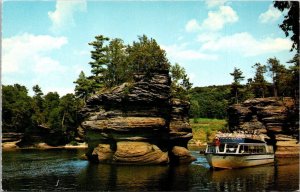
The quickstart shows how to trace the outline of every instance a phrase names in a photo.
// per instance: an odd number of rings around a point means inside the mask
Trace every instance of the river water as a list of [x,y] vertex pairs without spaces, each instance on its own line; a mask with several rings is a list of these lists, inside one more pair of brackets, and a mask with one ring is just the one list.
[[197,161],[189,165],[173,166],[139,166],[113,165],[93,164],[79,158],[86,151],[82,149],[67,150],[63,149],[39,150],[28,150],[6,151],[2,152],[2,186],[3,190],[14,191],[113,191],[117,190],[120,191],[292,191],[299,190],[299,159],[291,159],[279,160],[276,165],[260,166],[256,167],[232,170],[210,170],[204,156],[195,151],[190,151],[197,157]]

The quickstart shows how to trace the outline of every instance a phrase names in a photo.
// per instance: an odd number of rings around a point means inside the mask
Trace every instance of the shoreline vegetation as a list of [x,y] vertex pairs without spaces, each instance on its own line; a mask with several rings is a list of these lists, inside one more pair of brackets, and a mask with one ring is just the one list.
[[47,149],[83,149],[88,148],[88,147],[87,143],[83,142],[84,143],[78,143],[75,145],[69,144],[58,146],[51,146],[43,142],[41,142],[31,145],[24,147],[20,147],[16,144],[21,141],[19,139],[18,141],[6,142],[2,143],[2,151],[18,150],[29,149],[42,149],[40,150]]
[[[226,120],[224,119],[220,119],[200,118],[194,118],[189,120],[193,131],[193,138],[188,144],[189,148],[194,149],[201,149],[205,147],[208,141],[212,140],[213,139],[216,132],[226,129]],[[40,142],[30,145],[26,147],[20,147],[16,144],[22,140],[18,140],[16,141],[6,142],[2,142],[2,150],[6,151],[7,150],[28,149],[81,149],[88,148],[88,147],[87,143],[83,142],[79,142],[75,144],[71,144],[71,143],[65,145],[55,146],[51,146],[47,144],[44,142]]]
[[219,119],[201,118],[192,118],[194,119],[190,119],[190,124],[192,128],[193,132],[193,139],[190,140],[189,145],[189,146],[202,148],[206,146],[207,142],[212,141],[218,131],[226,131],[227,129],[227,123],[225,119]]

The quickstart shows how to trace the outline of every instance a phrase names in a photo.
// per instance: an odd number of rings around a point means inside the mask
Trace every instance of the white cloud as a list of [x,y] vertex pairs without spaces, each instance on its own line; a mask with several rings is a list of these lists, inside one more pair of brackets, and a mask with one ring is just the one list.
[[198,41],[202,43],[203,43],[215,40],[220,36],[218,33],[202,33],[197,36],[197,41]]
[[205,0],[205,2],[208,8],[210,8],[224,5],[227,0]]
[[244,33],[237,33],[232,35],[226,36],[224,36],[215,40],[209,41],[203,44],[201,50],[210,51],[234,51],[242,54],[245,56],[254,56],[269,53],[274,53],[282,51],[286,51],[290,49],[292,43],[289,39],[279,38],[272,38],[256,39],[250,34],[246,32],[242,32]]
[[191,19],[193,20],[188,21],[185,27],[186,31],[189,32],[196,32],[200,30],[201,29],[200,25],[197,21],[196,19]]
[[259,17],[259,21],[262,23],[274,22],[280,18],[282,14],[282,12],[277,9],[271,4],[266,12],[262,13]]
[[233,23],[237,21],[238,21],[238,17],[235,11],[229,6],[221,6],[218,11],[210,11],[208,14],[208,18],[204,20],[202,24],[202,28],[212,31],[217,31],[222,29],[226,23]]
[[175,62],[185,61],[192,60],[216,60],[217,58],[217,56],[212,54],[207,54],[200,51],[199,50],[187,49],[183,46],[173,45],[162,45],[161,47],[167,52],[167,56],[172,60]]
[[38,73],[42,73],[46,74],[54,72],[63,72],[67,69],[64,66],[60,65],[61,64],[57,61],[49,57],[37,57],[33,60],[35,60],[35,64],[33,70],[34,72]]
[[52,71],[62,70],[63,67],[56,61],[47,55],[53,50],[60,49],[63,45],[67,44],[67,37],[54,37],[46,35],[34,35],[25,33],[21,35],[3,39],[2,44],[3,52],[2,69],[3,73],[21,73],[25,71],[38,72],[42,72],[46,73]]
[[51,30],[54,32],[58,32],[63,30],[70,26],[75,26],[74,16],[75,12],[82,12],[86,11],[86,6],[87,8],[86,1],[84,0],[57,0],[56,5],[56,10],[52,12],[48,12],[48,15],[52,22],[52,25]]
[[208,16],[200,25],[195,19],[189,20],[185,27],[185,28],[187,32],[194,32],[202,30],[203,31],[217,31],[221,30],[224,26],[225,24],[229,23],[233,23],[237,22],[239,18],[238,17],[237,13],[229,6],[220,6],[217,11],[210,11],[208,12]]

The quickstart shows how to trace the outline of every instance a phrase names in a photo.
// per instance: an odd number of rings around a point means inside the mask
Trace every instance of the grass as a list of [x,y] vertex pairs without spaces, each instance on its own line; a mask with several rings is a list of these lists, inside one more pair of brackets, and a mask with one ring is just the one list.
[[192,128],[193,132],[193,140],[195,140],[199,141],[203,143],[210,141],[212,141],[217,131],[223,130],[223,132],[226,128],[226,120],[222,119],[218,119],[198,118],[193,118],[195,119],[190,119],[190,124]]

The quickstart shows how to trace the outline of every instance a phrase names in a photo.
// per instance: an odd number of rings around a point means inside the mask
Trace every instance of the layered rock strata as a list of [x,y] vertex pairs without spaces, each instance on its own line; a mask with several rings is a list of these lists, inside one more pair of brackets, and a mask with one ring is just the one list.
[[250,99],[240,104],[232,105],[234,106],[229,107],[228,112],[229,117],[228,122],[230,131],[234,131],[241,130],[251,132],[258,132],[265,135],[269,143],[274,145],[275,152],[276,156],[299,156],[299,105],[291,98],[257,98],[255,99]]
[[[81,113],[84,119],[82,125],[89,148],[87,155],[90,160],[102,163],[131,164],[166,164],[174,162],[179,163],[184,162],[184,163],[193,161],[194,159],[189,153],[186,147],[188,140],[192,138],[192,131],[188,123],[187,113],[189,105],[187,102],[171,99],[170,94],[170,86],[171,82],[167,71],[149,75],[139,74],[134,76],[134,82],[130,83],[125,83],[112,89],[100,94],[95,94],[88,99],[85,107]],[[186,151],[179,154],[172,151],[175,146],[182,147],[181,151]]]

